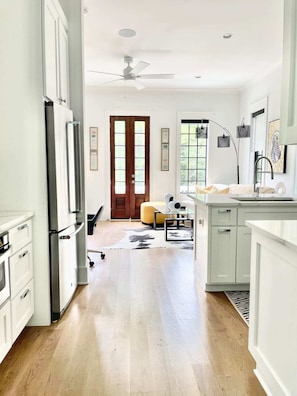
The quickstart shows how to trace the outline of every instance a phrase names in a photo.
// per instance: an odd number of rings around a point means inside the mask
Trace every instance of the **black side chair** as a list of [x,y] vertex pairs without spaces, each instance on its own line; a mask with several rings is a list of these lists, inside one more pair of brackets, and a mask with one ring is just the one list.
[[[96,228],[96,225],[102,214],[104,206],[102,204],[99,208],[99,209],[96,214],[89,214],[87,215],[88,225],[88,235],[93,235],[94,229],[95,226]],[[98,253],[101,255],[101,259],[105,259],[105,255],[102,251],[89,249],[87,251],[87,257],[89,261],[89,266],[92,267],[94,266],[94,261],[91,260],[88,253]]]

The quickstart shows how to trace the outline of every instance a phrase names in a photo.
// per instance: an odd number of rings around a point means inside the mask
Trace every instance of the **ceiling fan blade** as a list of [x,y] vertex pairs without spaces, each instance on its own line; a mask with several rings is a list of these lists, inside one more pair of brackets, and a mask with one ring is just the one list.
[[140,61],[135,67],[134,66],[130,72],[130,74],[138,75],[138,73],[139,73],[147,67],[149,66],[149,63],[142,61]]
[[138,75],[137,78],[146,79],[171,79],[175,77],[175,75],[173,74],[146,74],[142,75]]
[[105,82],[100,85],[105,85],[118,81],[124,80],[124,78],[120,78],[118,79],[117,79]]
[[145,86],[140,83],[140,82],[136,80],[132,80],[131,79],[132,83],[137,90],[141,90],[145,88]]
[[123,75],[114,73],[103,72],[91,70],[90,70],[87,72],[93,73],[97,73],[101,74],[112,75],[117,76],[124,77]]

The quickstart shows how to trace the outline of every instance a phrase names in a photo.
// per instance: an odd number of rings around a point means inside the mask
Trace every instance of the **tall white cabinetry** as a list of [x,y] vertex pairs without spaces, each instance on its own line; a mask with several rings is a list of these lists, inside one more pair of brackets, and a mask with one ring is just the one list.
[[44,95],[47,99],[70,108],[69,97],[69,61],[68,28],[67,20],[59,3],[57,0],[43,0],[43,42],[44,40],[43,53],[44,81]]
[[297,0],[284,0],[284,26],[283,49],[283,67],[281,104],[280,131],[280,142],[283,144],[297,144]]

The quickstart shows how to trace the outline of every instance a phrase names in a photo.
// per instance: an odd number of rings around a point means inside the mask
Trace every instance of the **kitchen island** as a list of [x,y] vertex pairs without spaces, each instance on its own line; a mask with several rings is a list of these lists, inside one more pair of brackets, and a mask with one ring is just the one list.
[[247,224],[252,230],[251,271],[250,300],[249,343],[249,349],[256,362],[255,373],[267,394],[272,395],[297,395],[297,319],[296,315],[297,301],[297,221],[291,220],[284,221],[248,221]]
[[194,254],[196,282],[207,291],[248,290],[250,281],[250,261],[251,239],[251,229],[245,225],[247,220],[297,220],[297,199],[285,200],[285,197],[264,194],[253,201],[254,195],[247,196],[224,194],[192,194],[188,196],[193,200],[195,206],[194,225]]

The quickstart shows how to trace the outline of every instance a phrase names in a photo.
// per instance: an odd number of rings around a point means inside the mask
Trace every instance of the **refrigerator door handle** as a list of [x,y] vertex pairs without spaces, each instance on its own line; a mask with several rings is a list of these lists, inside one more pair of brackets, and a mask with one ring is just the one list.
[[72,123],[74,127],[75,130],[77,131],[74,136],[75,152],[75,171],[76,181],[75,179],[76,187],[76,195],[77,209],[77,213],[81,212],[82,208],[82,171],[83,167],[82,162],[82,156],[81,152],[82,142],[81,134],[80,123],[79,121],[73,121]]
[[70,239],[74,236],[78,234],[84,226],[84,222],[80,223],[75,224],[78,226],[75,230],[75,231],[69,234],[65,235],[59,237],[59,239]]
[[81,191],[82,187],[81,182],[81,168],[82,170],[80,147],[81,142],[80,133],[80,123],[76,121],[71,121],[67,123],[67,147],[68,151],[67,155],[68,159],[68,177],[69,199],[69,209],[70,213],[79,213],[82,207],[81,200]]

